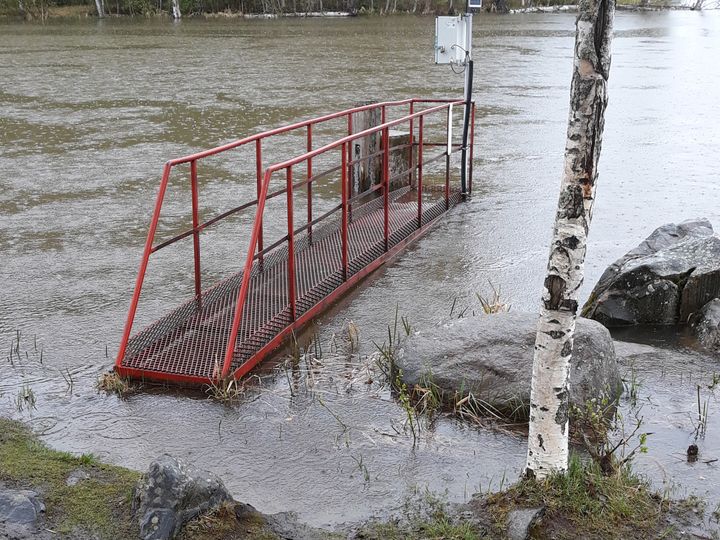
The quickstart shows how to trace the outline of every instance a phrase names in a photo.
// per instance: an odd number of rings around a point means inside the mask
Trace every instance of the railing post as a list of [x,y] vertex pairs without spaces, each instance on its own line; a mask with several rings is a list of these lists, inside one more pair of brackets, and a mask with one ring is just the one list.
[[341,149],[342,156],[341,175],[342,215],[341,233],[342,255],[343,279],[347,281],[348,275],[348,182],[349,178],[347,165],[348,161],[348,151],[348,143],[343,143]]
[[383,169],[382,173],[383,189],[384,222],[384,248],[387,252],[389,248],[389,163],[389,130],[386,126],[382,131],[383,145]]
[[450,171],[450,159],[452,152],[452,115],[453,105],[452,103],[448,105],[447,124],[447,141],[446,160],[445,183],[445,196],[446,210],[449,209],[449,193]]
[[470,147],[468,173],[468,192],[472,195],[473,173],[473,168],[474,146],[475,139],[474,135],[475,131],[475,120],[476,106],[475,102],[472,102],[471,118],[470,127]]
[[197,160],[191,161],[191,188],[192,210],[193,241],[194,259],[195,296],[199,304],[201,295],[201,277],[200,254],[200,247],[198,226],[199,224],[199,206],[197,168]]
[[418,180],[417,184],[418,198],[418,228],[422,228],[422,199],[423,195],[422,191],[423,187],[423,161],[424,139],[424,116],[420,116],[419,121],[418,157]]
[[292,320],[296,320],[295,265],[294,249],[293,194],[292,167],[290,165],[287,169],[287,216],[288,238],[288,290],[290,307]]
[[[313,218],[312,205],[312,176],[313,172],[312,163],[312,157],[307,158],[307,206],[308,240],[312,243],[312,222]],[[307,129],[307,152],[312,152],[312,124],[308,124]]]
[[[351,143],[347,145],[347,149],[343,152],[347,157],[346,165],[343,166],[343,168],[352,167],[352,165],[348,165],[353,162],[353,144],[351,140]],[[348,113],[348,135],[352,135],[354,127],[353,122],[352,113]],[[352,207],[348,202],[348,207],[347,211],[348,215],[348,220],[352,221]],[[352,174],[351,171],[348,171],[348,182],[350,182],[352,178]]]
[[[256,139],[256,179],[257,187],[258,207],[259,205],[259,201],[262,188],[263,173],[262,168],[262,156],[261,139]],[[263,249],[263,227],[261,222],[257,242],[257,249],[260,254],[259,259],[260,266],[262,269],[263,257],[262,253]]]
[[163,169],[163,173],[145,244],[144,250],[136,280],[135,286],[121,340],[116,361],[116,367],[120,367],[124,358],[139,300],[149,260],[163,202],[170,175],[171,167],[167,162]]
[[410,101],[409,111],[410,117],[409,124],[409,168],[409,183],[412,187],[414,172],[413,168],[414,156],[414,119],[412,116],[414,113],[414,101]]
[[237,338],[239,331],[244,307],[250,287],[251,272],[255,254],[260,228],[262,223],[264,210],[272,172],[268,169],[262,179],[262,186],[261,191],[258,197],[258,205],[256,215],[253,226],[249,247],[244,267],[240,289],[236,298],[235,309],[233,320],[228,339],[222,370],[218,375],[218,379],[229,377],[232,366]]

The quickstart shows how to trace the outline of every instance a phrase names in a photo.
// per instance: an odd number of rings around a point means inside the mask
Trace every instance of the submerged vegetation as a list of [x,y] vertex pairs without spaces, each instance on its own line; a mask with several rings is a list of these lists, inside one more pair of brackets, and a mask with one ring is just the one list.
[[121,377],[116,371],[110,371],[102,374],[98,379],[96,383],[96,387],[99,391],[103,391],[111,394],[115,394],[120,397],[124,397],[133,392],[137,388],[128,379]]
[[444,496],[433,493],[427,490],[417,491],[404,501],[401,512],[396,516],[386,521],[372,522],[367,523],[360,527],[356,537],[368,540],[440,539],[445,540],[474,540],[488,537],[486,533],[487,529],[477,520],[459,518],[454,508],[449,504]]
[[[626,422],[608,401],[589,402],[584,410],[574,410],[575,440],[587,453],[573,455],[567,475],[553,475],[543,481],[526,478],[511,486],[513,479],[503,476],[498,492],[477,493],[467,505],[450,504],[436,494],[419,491],[404,504],[402,512],[389,520],[367,522],[353,527],[351,538],[377,539],[444,539],[464,540],[502,538],[506,534],[508,518],[515,509],[542,508],[545,513],[530,538],[621,538],[680,537],[688,523],[696,524],[704,515],[702,500],[671,501],[668,492],[656,494],[646,480],[631,471],[632,457],[647,450],[648,435],[643,431],[635,394],[633,409],[638,414]],[[402,384],[396,360],[404,340],[415,331],[397,305],[384,341],[365,351],[358,326],[349,321],[341,332],[323,344],[317,331],[305,339],[293,338],[287,359],[272,376],[287,379],[291,400],[304,394],[326,410],[341,432],[336,438],[336,446],[349,449],[359,428],[329,397],[358,390],[375,392],[398,403],[399,415],[391,424],[396,436],[411,438],[414,447],[441,414],[454,415],[469,422],[503,428],[510,424],[504,412],[496,411],[471,395],[463,397],[444,395],[429,375],[422,384],[410,386]],[[47,527],[66,533],[88,532],[98,538],[133,538],[137,533],[130,502],[139,473],[98,463],[94,456],[76,456],[47,449],[19,424],[3,419],[0,423],[0,484],[37,489],[47,505]],[[240,503],[228,504],[190,523],[180,537],[185,540],[235,538],[278,539],[264,516]],[[286,389],[274,387],[271,391],[258,376],[257,384],[249,385],[230,380],[207,388],[209,398],[234,405],[255,394]],[[354,448],[347,457],[354,462],[351,477],[361,478],[366,487],[379,474],[368,457]],[[98,387],[122,396],[132,390],[127,381],[110,372],[100,378]],[[697,407],[698,423],[707,418],[706,392],[714,389],[717,377],[699,390]],[[89,476],[73,486],[67,485],[67,478],[78,469]],[[29,388],[21,387],[23,407],[31,401]],[[632,370],[628,385],[638,388],[637,374]],[[348,538],[325,530],[322,538]],[[496,295],[495,304],[506,303]]]
[[[315,530],[313,538],[359,538],[370,540],[432,539],[455,540],[504,538],[509,514],[515,509],[544,508],[544,517],[532,531],[531,538],[586,539],[619,538],[676,538],[684,535],[683,527],[702,519],[705,510],[703,501],[694,497],[678,502],[653,492],[645,480],[634,474],[627,463],[608,475],[595,460],[584,460],[574,454],[566,475],[553,475],[544,480],[524,479],[501,492],[490,494],[478,494],[466,505],[452,505],[441,495],[419,489],[403,503],[401,513],[388,520],[368,522],[352,528],[350,535]],[[16,422],[0,418],[0,485],[37,490],[47,507],[43,526],[64,536],[106,539],[129,539],[138,537],[137,523],[132,513],[132,498],[140,473],[101,463],[91,455],[76,456],[48,449],[25,427]],[[189,523],[179,537],[184,540],[256,539],[271,540],[280,538],[269,524],[268,518],[243,503],[228,503]],[[360,469],[364,466],[361,456],[355,460]]]

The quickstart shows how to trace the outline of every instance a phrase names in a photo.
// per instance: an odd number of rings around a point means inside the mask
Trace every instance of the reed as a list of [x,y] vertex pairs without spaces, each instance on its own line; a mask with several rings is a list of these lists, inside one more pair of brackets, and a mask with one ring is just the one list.
[[137,389],[133,386],[128,379],[121,377],[116,371],[110,371],[101,374],[96,383],[97,390],[116,395],[120,397],[125,397]]

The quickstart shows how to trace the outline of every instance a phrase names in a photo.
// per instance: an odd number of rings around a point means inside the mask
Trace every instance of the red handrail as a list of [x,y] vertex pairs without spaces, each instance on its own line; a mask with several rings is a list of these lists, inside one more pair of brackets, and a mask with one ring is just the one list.
[[[255,246],[262,224],[265,204],[272,174],[284,169],[290,171],[293,166],[340,147],[344,157],[346,154],[345,147],[353,141],[382,131],[383,135],[384,234],[386,251],[388,246],[388,199],[389,189],[388,166],[388,132],[390,128],[416,118],[423,118],[428,115],[446,109],[451,110],[452,105],[465,104],[464,100],[442,101],[442,105],[431,107],[396,120],[385,122],[357,133],[346,136],[324,146],[288,160],[270,166],[265,170],[262,189],[254,222],[240,288],[236,302],[235,312],[226,350],[221,377],[226,378],[230,373],[241,319],[249,288],[252,266],[255,256]],[[292,266],[287,274],[294,277],[294,258],[291,251],[288,258],[288,264]],[[293,321],[295,317],[294,283],[290,301]],[[287,183],[289,214],[291,210],[290,197],[292,186],[290,175]],[[292,220],[288,217],[288,238],[290,238]],[[382,120],[385,120],[385,108],[381,104]],[[343,198],[343,209],[347,204],[346,194]],[[453,120],[448,113],[448,123]],[[341,169],[345,169],[344,162]]]
[[[311,188],[313,179],[312,164],[313,157],[340,146],[347,155],[346,162],[342,167],[346,174],[345,185],[350,177],[348,173],[354,162],[351,158],[351,141],[409,121],[412,129],[414,119],[419,117],[422,132],[423,117],[454,104],[464,104],[463,100],[441,99],[422,99],[412,98],[364,105],[288,125],[231,142],[211,149],[170,160],[165,163],[132,297],[117,356],[116,365],[120,366],[125,356],[150,257],[152,253],[188,236],[193,235],[193,249],[195,261],[195,294],[198,301],[201,297],[199,233],[207,227],[233,214],[258,204],[241,287],[238,296],[231,337],[228,342],[222,373],[226,377],[231,366],[233,353],[243,307],[247,297],[250,271],[254,258],[258,258],[262,264],[262,254],[270,249],[263,246],[262,219],[272,174],[282,169],[288,169],[288,187],[270,196],[280,195],[285,190],[292,199],[292,173],[288,167],[303,161],[307,161],[308,211],[308,235],[312,235],[312,224],[323,218],[312,219]],[[257,199],[227,211],[203,223],[199,222],[199,208],[197,178],[197,161],[255,142],[257,189]],[[192,228],[158,245],[153,245],[172,167],[190,162],[192,198]],[[262,141],[267,138],[303,128],[307,128],[307,152],[301,156],[268,167],[263,174],[262,157]],[[312,150],[312,129],[314,125],[344,116],[348,117],[349,132],[348,136],[316,150]],[[382,111],[382,124],[352,135],[352,114],[378,108]],[[386,108],[409,105],[411,115],[387,123]],[[346,193],[340,206],[348,216],[351,198]],[[415,104],[442,104],[417,112],[413,111]],[[418,170],[418,183],[422,183],[422,172]],[[471,135],[470,149],[472,157],[473,139]],[[288,228],[293,231],[291,220]],[[423,162],[420,156],[418,166]],[[383,186],[386,193],[389,186]]]
[[[164,164],[162,177],[145,244],[135,285],[116,360],[116,366],[120,366],[125,355],[139,300],[150,255],[156,251],[180,239],[192,235],[196,235],[206,227],[231,214],[251,206],[256,202],[238,207],[216,218],[201,224],[193,224],[193,228],[158,246],[153,247],[154,240],[171,170],[175,166],[186,163],[195,163],[201,159],[222,153],[256,141],[256,160],[258,180],[258,198],[261,185],[262,171],[261,141],[266,138],[307,127],[344,116],[384,106],[399,106],[414,102],[429,103],[434,101],[411,98],[403,100],[371,104],[352,108],[256,134],[210,149],[169,160]],[[195,266],[198,273],[194,281],[199,282],[199,249],[198,249]],[[259,251],[262,251],[262,230],[259,237],[254,240],[259,243]]]
[[170,160],[167,163],[173,166],[212,156],[238,147],[254,141],[263,139],[319,123],[339,118],[347,115],[380,107],[390,106],[391,107],[409,104],[413,102],[419,103],[447,102],[447,100],[437,100],[410,98],[404,100],[373,103],[344,110],[308,120],[303,121],[257,134],[241,139],[210,149]]

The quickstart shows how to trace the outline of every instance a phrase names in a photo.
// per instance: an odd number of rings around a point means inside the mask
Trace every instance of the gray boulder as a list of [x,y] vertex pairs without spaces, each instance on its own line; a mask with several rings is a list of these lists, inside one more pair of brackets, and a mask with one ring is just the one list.
[[37,493],[29,490],[6,489],[0,484],[0,538],[6,538],[11,540],[40,539],[49,538],[38,529],[38,523],[45,508]]
[[4,489],[0,491],[0,522],[10,523],[24,525],[34,525],[45,508],[36,492],[28,490],[20,490]]
[[45,509],[36,492],[28,490],[22,490],[4,489],[0,491],[0,523],[7,523],[21,525],[36,525],[40,515]]
[[135,511],[140,523],[141,538],[145,540],[173,539],[179,532],[185,523],[202,513],[215,509],[224,502],[232,500],[222,481],[212,473],[198,470],[190,464],[166,454],[154,460],[151,464],[148,471],[135,492]]
[[543,516],[545,511],[545,507],[536,507],[538,508],[520,509],[516,509],[509,512],[506,523],[508,540],[527,540],[530,536],[531,530]]
[[720,237],[714,234],[711,224],[705,218],[665,225],[657,229],[643,242],[609,267],[600,278],[582,312],[583,316],[594,319],[609,327],[642,324],[654,324],[667,325],[684,323],[710,300],[720,296]]
[[[406,384],[426,386],[431,383],[443,393],[446,401],[461,399],[469,394],[504,414],[525,419],[529,408],[531,377],[538,314],[514,312],[493,314],[454,320],[438,327],[416,333],[405,342],[398,355],[398,366],[402,372],[401,378]],[[570,403],[581,408],[589,399],[605,397],[615,401],[622,393],[622,384],[616,359],[613,341],[607,329],[597,322],[578,318],[570,374]]]
[[693,330],[699,341],[705,348],[715,352],[720,352],[720,299],[716,298],[706,304],[693,319]]

